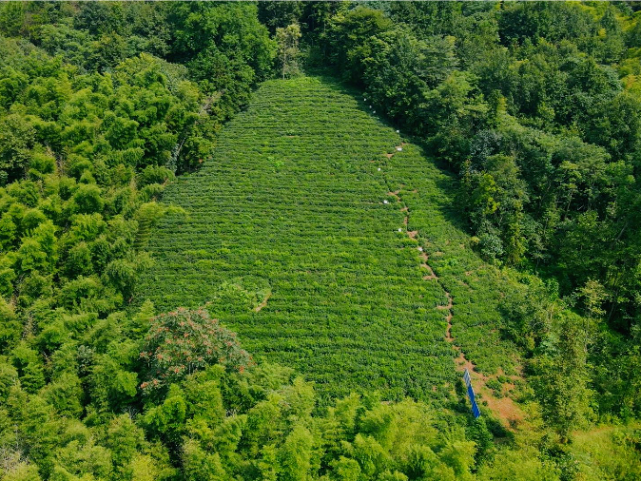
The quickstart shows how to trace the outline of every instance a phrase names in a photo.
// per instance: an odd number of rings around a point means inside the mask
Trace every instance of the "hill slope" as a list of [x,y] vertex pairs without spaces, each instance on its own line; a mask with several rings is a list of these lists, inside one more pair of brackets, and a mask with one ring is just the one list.
[[[230,122],[221,134],[214,155],[197,174],[183,177],[166,191],[165,201],[183,207],[189,214],[165,217],[153,233],[148,247],[157,263],[144,277],[136,295],[139,301],[150,298],[158,310],[209,305],[209,309],[242,337],[246,348],[260,357],[296,368],[318,384],[319,391],[338,396],[359,388],[380,389],[388,399],[408,394],[420,398],[448,397],[455,374],[455,351],[446,339],[449,314],[454,313],[452,335],[484,370],[511,369],[512,350],[491,329],[499,292],[495,271],[487,269],[465,245],[466,238],[449,219],[451,200],[446,193],[451,180],[422,155],[418,147],[402,143],[401,137],[371,114],[366,104],[330,82],[315,77],[294,80],[266,82],[256,93],[249,109]],[[448,310],[449,293],[453,293],[454,305]]]

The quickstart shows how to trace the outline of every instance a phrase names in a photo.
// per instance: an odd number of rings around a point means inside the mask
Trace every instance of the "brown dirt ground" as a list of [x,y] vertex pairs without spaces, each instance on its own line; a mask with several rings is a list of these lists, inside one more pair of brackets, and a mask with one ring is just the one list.
[[476,371],[476,367],[471,361],[467,360],[460,347],[455,344],[455,341],[451,333],[453,315],[451,310],[453,306],[453,301],[451,295],[447,292],[448,302],[448,306],[437,306],[437,309],[449,311],[447,317],[446,340],[451,343],[453,347],[459,354],[455,362],[457,372],[463,373],[467,368],[471,377],[473,387],[476,393],[481,395],[482,400],[487,402],[487,406],[492,412],[506,428],[513,429],[523,421],[525,416],[523,412],[517,404],[509,397],[509,393],[515,389],[514,383],[504,383],[503,397],[497,397],[492,389],[486,386],[488,381],[502,375],[502,371],[490,376],[484,374]]
[[270,293],[269,293],[258,306],[254,308],[254,312],[260,312],[267,304],[272,294]]

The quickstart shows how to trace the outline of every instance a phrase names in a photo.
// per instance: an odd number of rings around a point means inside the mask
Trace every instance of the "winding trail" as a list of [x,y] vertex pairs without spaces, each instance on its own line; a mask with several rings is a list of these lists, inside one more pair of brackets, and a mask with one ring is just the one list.
[[[422,278],[427,281],[435,280],[442,287],[448,301],[447,305],[440,305],[435,308],[441,311],[446,311],[446,319],[447,323],[445,338],[452,346],[458,355],[455,361],[455,371],[462,373],[467,369],[470,373],[474,389],[477,394],[481,394],[481,399],[486,402],[487,406],[506,428],[513,429],[525,418],[524,414],[517,404],[507,394],[516,387],[511,383],[504,383],[505,388],[503,397],[497,396],[492,389],[487,386],[488,381],[497,378],[502,372],[489,376],[477,371],[474,363],[467,359],[460,346],[456,344],[455,339],[452,334],[452,325],[454,301],[452,296],[443,285],[429,264],[429,257],[425,250],[424,246],[420,245],[417,248],[421,262],[420,266],[429,273]],[[402,205],[401,212],[405,214],[403,221],[405,228],[405,234],[411,239],[421,243],[418,237],[420,231],[408,231],[407,227],[409,223],[410,211],[402,198],[401,189],[393,190],[389,183],[387,176],[383,173],[384,180],[388,189],[388,195],[393,197]],[[395,148],[394,153],[386,153],[385,157],[389,160],[407,144],[403,142]],[[411,193],[418,193],[414,189]],[[472,274],[466,272],[466,276]]]
[[269,300],[272,294],[270,291],[265,297],[261,303],[253,309],[256,313],[261,311],[264,307],[266,307]]

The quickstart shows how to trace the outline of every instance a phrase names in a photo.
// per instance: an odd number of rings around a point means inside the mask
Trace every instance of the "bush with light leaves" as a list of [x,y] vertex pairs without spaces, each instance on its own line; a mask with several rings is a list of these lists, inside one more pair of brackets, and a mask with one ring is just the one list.
[[188,310],[180,307],[177,311],[162,314],[152,319],[150,328],[145,340],[145,348],[140,354],[141,359],[146,360],[149,366],[148,376],[149,380],[140,384],[143,391],[149,391],[181,380],[187,375],[213,364],[220,364],[240,372],[253,364],[251,356],[241,348],[235,333],[220,325],[218,319],[212,319],[206,310]]

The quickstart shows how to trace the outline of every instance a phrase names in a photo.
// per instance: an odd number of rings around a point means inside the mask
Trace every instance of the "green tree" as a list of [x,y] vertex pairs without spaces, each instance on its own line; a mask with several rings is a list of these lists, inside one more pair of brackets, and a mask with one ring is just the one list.
[[328,28],[323,34],[322,39],[328,43],[330,49],[329,54],[329,59],[332,65],[341,69],[344,77],[356,83],[361,83],[363,69],[362,60],[368,56],[368,49],[365,42],[372,37],[391,29],[392,23],[381,11],[360,7],[345,13],[339,11],[330,21]]
[[295,23],[283,28],[277,28],[276,33],[276,37],[278,44],[278,51],[279,59],[281,64],[282,78],[290,78],[298,75],[300,71],[298,63],[299,49],[298,43],[301,36],[300,27],[297,23]]
[[143,390],[151,390],[183,378],[187,375],[212,364],[220,363],[235,369],[242,371],[252,363],[249,353],[241,349],[234,333],[223,327],[204,310],[192,311],[180,308],[176,311],[160,315],[151,320],[151,326],[145,338],[145,346],[139,356],[149,364],[149,380],[140,385]]
[[539,373],[536,379],[536,386],[545,418],[551,427],[556,430],[562,443],[569,443],[572,430],[582,427],[592,416],[590,401],[592,393],[588,387],[587,350],[584,337],[581,332],[581,324],[579,316],[567,312],[562,318],[555,331],[548,353],[534,362]]
[[285,440],[279,451],[279,456],[280,470],[281,474],[280,478],[287,481],[296,481],[309,478],[310,473],[313,442],[312,434],[303,425],[296,425],[292,430]]
[[6,172],[8,181],[14,180],[25,171],[30,159],[31,151],[34,147],[36,131],[29,121],[27,117],[17,114],[12,114],[0,117],[0,169]]
[[187,60],[195,78],[203,80],[202,84],[209,93],[222,92],[221,102],[227,110],[223,113],[224,119],[247,100],[247,91],[253,83],[266,77],[270,71],[275,54],[275,43],[269,39],[267,28],[258,22],[256,5],[248,3],[187,3],[171,3],[168,18],[172,26],[172,51],[169,59]]
[[284,28],[299,23],[305,7],[305,2],[300,1],[280,2],[260,2],[258,5],[258,17],[263,24],[267,26],[272,34],[277,33],[279,28]]
[[17,36],[21,34],[23,30],[23,27],[26,14],[26,4],[10,2],[2,5],[0,11],[0,28],[5,35],[10,36]]

